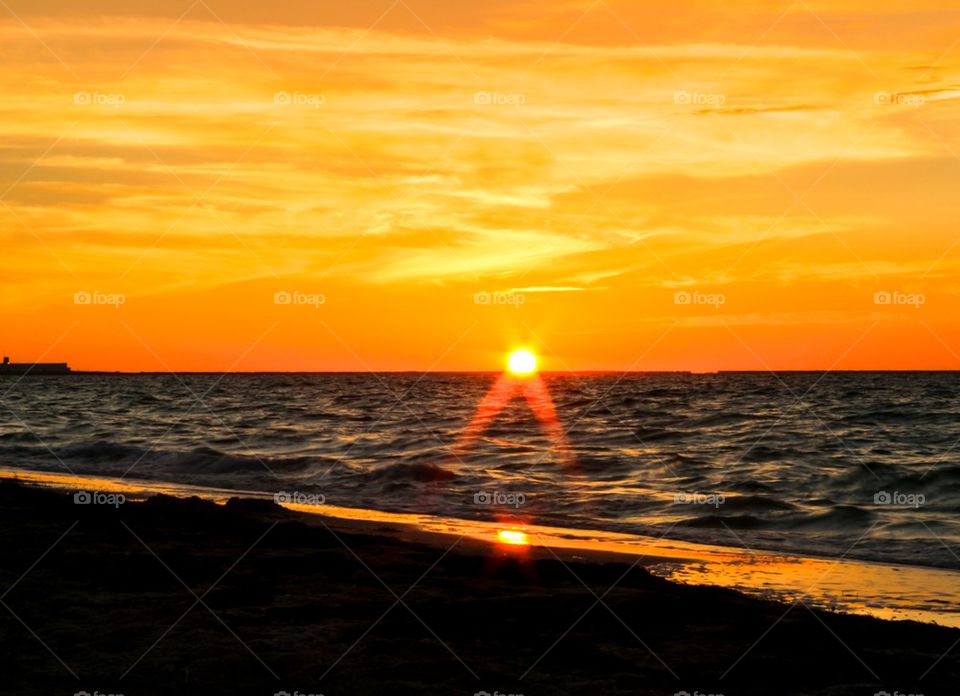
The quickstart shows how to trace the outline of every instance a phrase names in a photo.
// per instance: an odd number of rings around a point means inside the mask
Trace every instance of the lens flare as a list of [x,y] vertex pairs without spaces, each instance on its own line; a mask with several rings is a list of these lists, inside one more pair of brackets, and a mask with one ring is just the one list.
[[509,371],[498,377],[477,407],[473,417],[460,436],[454,450],[454,456],[458,459],[468,456],[471,450],[481,442],[481,437],[514,398],[520,397],[524,399],[548,437],[555,456],[555,462],[565,466],[572,466],[575,461],[564,430],[546,384],[538,374],[516,375]]
[[508,368],[509,372],[515,375],[529,375],[535,372],[537,368],[537,357],[527,349],[521,349],[515,351],[509,355],[508,362]]
[[528,535],[524,532],[515,530],[500,530],[497,535],[498,541],[505,544],[519,546],[525,546],[529,545]]

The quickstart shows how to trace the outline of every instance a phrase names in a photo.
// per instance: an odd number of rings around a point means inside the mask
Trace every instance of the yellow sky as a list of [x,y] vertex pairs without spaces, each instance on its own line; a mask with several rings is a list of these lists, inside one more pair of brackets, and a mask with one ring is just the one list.
[[946,2],[674,2],[667,8],[616,0],[470,3],[404,0],[351,3],[172,2],[3,0],[0,11],[0,350],[18,359],[69,360],[76,368],[152,370],[499,369],[504,351],[524,343],[540,352],[544,369],[774,369],[955,368],[960,366],[958,303],[960,140],[960,11]]

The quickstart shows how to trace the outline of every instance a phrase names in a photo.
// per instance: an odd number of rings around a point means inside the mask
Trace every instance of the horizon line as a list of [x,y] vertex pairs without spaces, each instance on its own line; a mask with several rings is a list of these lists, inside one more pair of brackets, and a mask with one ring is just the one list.
[[[29,376],[44,377],[65,377],[83,375],[115,375],[120,376],[189,374],[194,375],[270,375],[409,374],[423,375],[430,374],[471,374],[482,375],[505,374],[503,370],[383,370],[185,370],[91,370],[71,369],[69,373],[57,374],[25,373],[4,375],[0,371],[0,376],[21,377]],[[536,373],[540,375],[613,374],[625,375],[638,374],[713,375],[718,374],[769,374],[792,373],[802,374],[821,373],[959,373],[960,368],[876,368],[854,369],[789,369],[737,369],[715,370],[622,370],[610,369],[542,370]]]

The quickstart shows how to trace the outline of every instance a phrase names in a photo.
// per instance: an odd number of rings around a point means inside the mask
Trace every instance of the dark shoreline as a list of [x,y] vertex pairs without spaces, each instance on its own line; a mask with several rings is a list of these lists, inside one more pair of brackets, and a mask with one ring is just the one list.
[[772,694],[956,694],[960,669],[960,631],[936,626],[844,615],[748,598],[730,590],[675,585],[619,561],[559,561],[465,539],[408,539],[381,525],[303,515],[260,501],[232,500],[225,505],[161,496],[118,506],[75,505],[70,494],[4,482],[0,484],[0,559],[0,647],[4,655],[3,694],[204,694],[424,694],[659,694],[693,693],[756,696]]

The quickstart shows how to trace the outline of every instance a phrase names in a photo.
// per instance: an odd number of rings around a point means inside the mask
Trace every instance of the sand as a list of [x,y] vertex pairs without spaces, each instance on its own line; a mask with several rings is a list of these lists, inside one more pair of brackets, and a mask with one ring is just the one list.
[[885,621],[748,598],[731,590],[678,585],[650,575],[639,563],[601,555],[576,560],[442,535],[415,534],[380,524],[302,514],[267,502],[233,499],[224,504],[161,495],[120,505],[75,505],[71,493],[29,487],[9,481],[0,483],[0,647],[3,653],[3,694],[239,694],[525,694],[724,694],[728,696],[782,694],[955,694],[960,680],[960,630],[904,621]]

